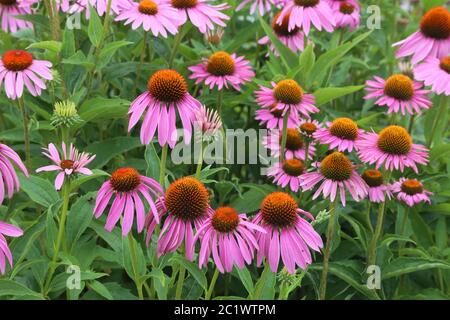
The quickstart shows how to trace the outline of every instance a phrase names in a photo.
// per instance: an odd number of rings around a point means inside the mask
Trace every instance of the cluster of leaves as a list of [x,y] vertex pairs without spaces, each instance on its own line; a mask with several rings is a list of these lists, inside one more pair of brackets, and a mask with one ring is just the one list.
[[[33,169],[48,163],[40,154],[41,147],[60,139],[50,121],[54,103],[69,97],[77,104],[81,120],[72,131],[78,149],[98,155],[89,167],[94,170],[93,176],[77,178],[72,184],[71,201],[64,241],[55,275],[47,290],[44,284],[54,250],[62,198],[53,188],[53,174],[20,176],[22,191],[0,208],[0,220],[13,222],[24,229],[24,236],[9,242],[15,263],[14,268],[0,278],[0,297],[23,299],[137,299],[135,283],[139,283],[150,297],[169,299],[174,297],[174,283],[181,264],[189,272],[181,296],[186,299],[202,298],[213,275],[213,268],[201,269],[176,252],[155,260],[155,239],[148,248],[142,235],[134,236],[138,241],[130,242],[116,229],[111,232],[104,231],[104,218],[96,221],[92,214],[96,191],[111,171],[126,164],[155,179],[159,178],[159,145],[142,146],[136,132],[127,135],[127,110],[135,95],[146,90],[147,77],[167,64],[175,38],[151,38],[148,48],[144,44],[142,30],[133,31],[119,23],[112,23],[105,29],[103,20],[91,9],[91,19],[82,21],[81,30],[63,28],[60,40],[52,40],[49,18],[41,14],[22,17],[35,23],[35,31],[23,30],[13,34],[0,33],[1,50],[26,48],[39,57],[53,62],[56,78],[40,98],[26,96],[26,106],[29,110]],[[247,17],[247,13],[226,12],[231,16],[224,38],[216,48],[194,29],[187,29],[175,60],[175,69],[188,78],[187,67],[195,64],[216,49],[239,53],[252,62],[258,77],[240,92],[226,91],[223,97],[223,122],[227,128],[259,128],[253,114],[257,107],[253,93],[259,85],[287,78],[296,79],[307,92],[313,92],[321,112],[316,119],[324,121],[343,116],[354,118],[361,128],[379,130],[391,121],[380,108],[362,99],[364,81],[374,75],[387,76],[398,69],[391,44],[416,30],[420,13],[409,17],[391,1],[381,0],[382,28],[377,30],[360,29],[354,32],[316,33],[311,36],[312,43],[299,55],[293,53],[276,38],[267,19]],[[328,297],[337,299],[448,298],[450,282],[450,258],[447,217],[450,213],[450,196],[448,128],[448,113],[441,121],[432,142],[429,133],[437,112],[434,107],[414,121],[413,141],[432,143],[430,165],[422,169],[419,177],[434,194],[432,206],[419,206],[411,209],[404,236],[398,232],[405,216],[405,207],[396,201],[388,202],[384,233],[379,245],[377,262],[381,269],[382,290],[369,289],[366,285],[366,257],[372,234],[368,223],[367,202],[351,203],[341,209],[331,257]],[[293,276],[282,272],[277,274],[251,266],[219,277],[214,294],[217,299],[305,299],[317,299],[322,257],[316,254],[313,265]],[[277,188],[265,177],[260,175],[260,165],[225,165],[204,167],[201,177],[211,191],[213,207],[226,204],[251,215],[257,211],[263,198]],[[17,106],[1,94],[0,139],[20,151],[24,150],[21,118]],[[320,217],[313,227],[324,236],[327,223],[329,202],[318,199],[313,201],[309,191],[301,195],[300,206]],[[194,173],[194,165],[174,165],[168,158],[167,181]],[[202,92],[197,98],[208,106],[215,106],[218,92],[190,84],[189,92]],[[255,42],[267,34],[279,53],[279,58]],[[75,273],[74,265],[80,270],[80,287],[74,289],[67,285]],[[137,267],[132,268],[130,246],[137,248]],[[395,120],[408,126],[408,116]],[[151,280],[154,284],[155,293],[147,286]],[[140,60],[143,47],[146,52],[142,64]],[[424,1],[426,6],[434,5],[436,1]],[[410,19],[406,26],[400,23],[401,19]]]

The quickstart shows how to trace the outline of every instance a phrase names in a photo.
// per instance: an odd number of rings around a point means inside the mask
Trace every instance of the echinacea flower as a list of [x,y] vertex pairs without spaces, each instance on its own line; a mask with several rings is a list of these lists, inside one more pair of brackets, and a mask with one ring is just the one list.
[[42,79],[49,80],[53,79],[51,71],[52,62],[44,60],[35,60],[31,53],[21,50],[9,50],[4,53],[0,63],[0,87],[4,81],[5,86],[5,90],[7,97],[13,100],[22,97],[24,85],[33,96],[37,96],[41,94],[41,89],[46,89],[46,85]]
[[74,174],[92,175],[92,171],[86,167],[91,162],[95,159],[95,155],[91,155],[88,153],[83,152],[81,153],[71,144],[68,151],[66,147],[66,143],[62,142],[62,157],[60,157],[59,152],[54,144],[50,143],[47,148],[44,148],[44,155],[54,162],[54,165],[50,165],[38,168],[36,171],[37,173],[41,172],[58,171],[54,184],[56,190],[60,190],[64,182],[66,176],[69,177]]
[[220,91],[225,87],[226,89],[230,85],[240,92],[240,85],[245,83],[251,81],[255,74],[250,65],[249,61],[245,60],[243,56],[239,57],[234,53],[231,55],[224,51],[214,52],[209,58],[203,60],[200,64],[188,68],[193,74],[188,78],[195,79],[195,85],[203,82],[212,89],[217,86]]
[[6,145],[0,143],[0,206],[2,205],[5,195],[5,186],[6,188],[6,195],[8,198],[12,198],[14,191],[19,191],[20,187],[19,179],[15,170],[13,166],[13,162],[21,171],[27,177],[29,176],[28,172],[25,166],[21,160],[18,154],[12,149]]
[[267,176],[274,178],[274,183],[284,188],[289,185],[290,190],[294,192],[298,192],[300,185],[300,178],[302,174],[306,172],[305,164],[301,160],[293,158],[284,160],[283,163],[277,162],[267,170]]
[[200,134],[202,140],[208,140],[212,138],[216,137],[219,131],[222,127],[222,122],[219,115],[216,110],[207,108],[203,104],[200,109],[195,112],[195,119],[193,124],[196,134]]
[[335,25],[335,21],[333,13],[328,3],[324,0],[290,0],[283,8],[277,22],[277,23],[282,25],[284,17],[288,14],[290,14],[288,30],[292,30],[296,27],[302,28],[303,32],[308,36],[311,26],[311,24],[321,32],[322,28],[328,32],[333,32]]
[[[194,234],[193,227],[198,231],[208,217],[207,211],[209,207],[209,193],[205,186],[197,179],[193,177],[183,177],[173,182],[166,191],[165,195],[158,200],[158,205],[160,206],[161,214],[168,214],[164,222],[157,245],[158,256],[176,251],[184,241],[186,250],[185,254],[187,259],[192,261],[194,257]],[[147,245],[150,239],[147,236]]]
[[368,197],[370,202],[379,203],[385,201],[385,197],[391,198],[392,194],[391,189],[391,185],[385,184],[383,174],[378,170],[373,169],[369,169],[364,171],[361,177],[365,181],[368,186]]
[[4,32],[15,32],[21,29],[33,28],[33,24],[29,22],[22,19],[16,18],[17,15],[24,15],[31,14],[32,10],[31,6],[38,1],[36,0],[0,0],[0,17],[1,27]]
[[406,166],[412,168],[414,172],[418,173],[417,163],[424,165],[428,163],[428,151],[426,147],[418,144],[414,144],[411,137],[405,128],[396,125],[392,125],[381,130],[379,134],[372,132],[363,134],[361,140],[358,141],[358,155],[362,162],[376,165],[376,169],[380,168],[384,163],[385,169],[391,171],[395,169],[403,172]]
[[115,20],[120,21],[126,20],[125,25],[131,24],[133,31],[142,25],[143,29],[146,31],[151,31],[156,38],[160,34],[165,38],[167,38],[168,32],[174,35],[178,32],[178,27],[181,23],[180,16],[177,9],[173,7],[170,3],[164,0],[143,0],[138,3],[133,1],[124,1],[121,5],[120,11]]
[[201,33],[205,33],[209,30],[214,30],[214,24],[224,27],[226,26],[223,20],[230,20],[228,16],[220,11],[230,8],[226,3],[215,5],[210,4],[211,0],[169,0],[174,8],[178,9],[178,14],[181,18],[180,24],[186,23],[188,16],[193,25],[197,27]]
[[[278,13],[274,18],[272,23],[272,27],[275,34],[280,41],[294,52],[304,51],[304,44],[305,37],[302,31],[297,27],[291,30],[288,29],[288,24],[290,16],[290,13],[286,14],[281,24],[277,24],[277,19],[281,13]],[[276,50],[274,45],[271,42],[269,36],[265,36],[259,40],[258,44],[264,45],[266,44],[270,44],[270,49],[278,56],[279,54]]]
[[450,93],[450,56],[446,56],[440,59],[433,57],[428,57],[424,62],[419,64],[414,67],[414,77],[418,80],[424,81],[425,85],[431,86],[431,90],[437,94],[443,94],[449,97]]
[[4,274],[6,265],[6,258],[12,268],[13,262],[12,254],[8,246],[5,236],[14,237],[19,237],[23,235],[23,231],[19,227],[0,221],[0,274]]
[[184,77],[174,70],[167,69],[155,72],[149,79],[147,84],[148,90],[137,97],[131,104],[129,111],[130,116],[128,132],[134,127],[146,110],[141,128],[140,135],[140,139],[143,144],[150,144],[158,128],[158,141],[161,146],[168,144],[172,149],[177,140],[176,115],[177,110],[184,130],[184,140],[187,145],[190,142],[192,134],[192,125],[195,120],[195,114],[201,107],[201,103],[188,93],[188,87]]
[[282,192],[273,192],[264,199],[261,205],[260,209],[253,222],[264,229],[267,233],[258,233],[256,237],[259,248],[257,251],[257,266],[261,265],[263,258],[267,259],[270,268],[274,273],[278,272],[280,256],[283,264],[288,272],[292,274],[296,273],[296,265],[305,270],[308,265],[312,263],[310,248],[319,253],[323,245],[321,237],[307,221],[300,216],[303,215],[314,221],[314,217],[309,213],[299,208],[296,202],[289,194]]
[[350,1],[340,1],[338,10],[333,10],[335,20],[337,28],[344,28],[348,26],[350,31],[353,31],[354,29],[359,27],[360,23],[360,6],[356,2]]
[[[153,198],[157,199],[163,194],[163,190],[158,182],[152,179],[142,175],[135,169],[130,167],[120,168],[113,172],[110,179],[103,183],[97,194],[94,210],[94,214],[97,219],[103,214],[111,199],[113,199],[106,221],[105,228],[110,233],[123,215],[121,223],[123,236],[127,236],[132,227],[135,213],[137,224],[137,232],[140,233],[144,228],[146,220],[152,219],[158,223],[160,222],[160,216],[155,204]],[[142,197],[149,206],[149,210],[146,218],[144,204]]]
[[422,183],[416,179],[410,179],[402,177],[396,182],[392,185],[392,189],[393,193],[396,193],[397,199],[406,203],[409,207],[413,207],[413,206],[422,202],[426,202],[430,204],[431,202],[430,197],[433,193],[425,189],[424,188]]
[[278,82],[279,83],[272,82],[272,88],[268,88],[264,86],[260,86],[260,90],[255,92],[257,103],[263,107],[281,110],[283,116],[288,112],[298,117],[303,117],[310,118],[310,113],[316,113],[320,111],[315,105],[315,99],[313,95],[305,93],[303,89],[295,80],[289,79]]
[[298,126],[301,133],[308,138],[312,138],[315,132],[323,127],[323,125],[316,120],[308,119],[300,119],[299,122],[299,126]]
[[356,147],[356,142],[360,139],[361,135],[364,131],[358,128],[358,126],[356,122],[349,118],[338,118],[331,122],[327,122],[326,124],[329,128],[321,128],[316,131],[312,136],[321,144],[325,144],[329,145],[329,149],[336,149],[341,152],[347,151],[352,152]]
[[[90,13],[89,6],[95,8],[99,16],[103,16],[107,10],[108,0],[78,0],[74,1],[66,0],[56,0],[58,8],[63,12],[68,12],[66,13],[71,14],[85,12],[86,19],[90,19]],[[115,14],[119,14],[120,6],[125,3],[132,1],[133,0],[111,0],[111,10],[110,14],[114,13]]]
[[[234,266],[240,269],[244,268],[245,264],[251,264],[254,257],[254,252],[258,247],[255,237],[255,233],[265,232],[265,230],[251,222],[247,219],[246,215],[237,213],[236,210],[230,207],[220,207],[215,210],[208,208],[207,211],[208,217],[198,230],[191,244],[193,247],[199,238],[200,239],[199,264],[200,268],[207,266],[211,253],[216,267],[222,273],[231,272]],[[195,250],[192,247],[190,251]]]
[[342,152],[333,152],[324,158],[318,167],[318,172],[309,172],[302,175],[300,184],[303,191],[310,190],[320,183],[320,187],[317,189],[312,198],[314,200],[322,193],[324,198],[330,198],[330,201],[334,201],[339,194],[342,206],[346,206],[346,189],[355,201],[359,201],[365,198],[368,193],[368,187],[365,181],[359,176],[350,160]]
[[273,6],[274,7],[283,2],[283,0],[244,0],[237,6],[236,11],[239,11],[243,9],[246,5],[251,3],[250,12],[253,15],[258,9],[258,13],[262,16],[267,12],[270,12]]
[[420,24],[420,29],[405,39],[399,42],[393,44],[393,46],[400,46],[396,54],[398,58],[412,55],[412,63],[415,64],[430,56],[438,58],[446,57],[449,53],[450,43],[450,13],[445,7],[436,7],[429,10],[422,18]]
[[403,74],[394,74],[385,80],[377,76],[374,77],[374,80],[370,80],[366,81],[366,90],[370,93],[363,98],[368,99],[378,98],[375,103],[380,106],[386,105],[388,108],[388,113],[396,113],[400,112],[403,116],[407,112],[412,115],[421,113],[421,109],[429,109],[432,103],[427,96],[430,90],[422,90],[423,84],[415,81]]
[[[300,159],[304,161],[306,160],[306,145],[304,140],[300,132],[296,129],[288,128],[287,131],[285,150],[284,149],[286,159],[294,159],[292,158]],[[268,135],[263,137],[263,145],[271,151],[272,156],[276,157],[281,155],[282,131],[280,130],[272,130],[268,132]],[[308,151],[308,159],[312,159],[315,155],[317,149],[313,146],[309,146]]]
[[223,28],[218,27],[213,30],[207,30],[205,34],[204,35],[205,40],[211,44],[213,45],[217,45],[221,42],[225,32]]
[[[283,114],[283,110],[277,109],[276,104],[270,107],[262,107],[255,111],[255,119],[260,121],[260,125],[265,125],[267,129],[282,129],[284,120]],[[299,123],[299,119],[294,112],[288,116],[287,125],[288,128],[294,128],[298,127]]]

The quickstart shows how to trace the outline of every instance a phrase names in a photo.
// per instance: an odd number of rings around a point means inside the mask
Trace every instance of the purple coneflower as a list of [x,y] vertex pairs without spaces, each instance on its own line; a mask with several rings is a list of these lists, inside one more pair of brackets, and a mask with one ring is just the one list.
[[10,266],[13,267],[13,261],[12,254],[8,246],[5,236],[14,237],[19,237],[23,235],[23,231],[19,227],[0,221],[0,273],[3,274],[5,273],[6,261],[7,260]]
[[195,79],[196,84],[203,82],[212,89],[217,86],[220,91],[225,87],[226,89],[230,85],[240,92],[240,85],[241,85],[252,80],[255,74],[250,65],[249,61],[245,60],[243,56],[239,57],[234,53],[231,55],[224,51],[214,52],[209,58],[203,60],[200,64],[188,68],[192,73],[189,79]]
[[0,206],[2,205],[5,195],[5,186],[6,188],[6,194],[8,198],[12,198],[14,191],[19,191],[20,187],[19,179],[15,170],[13,166],[13,162],[21,171],[27,177],[29,176],[28,172],[25,166],[21,160],[18,154],[12,149],[6,145],[0,143]]
[[145,176],[140,175],[136,169],[128,167],[129,168],[120,168],[113,172],[110,179],[103,183],[97,194],[94,210],[95,217],[98,218],[103,214],[111,199],[113,199],[106,221],[105,229],[110,232],[121,218],[123,213],[122,226],[122,235],[127,236],[132,227],[135,213],[136,215],[138,234],[144,229],[146,218],[144,205],[142,198],[143,196],[150,208],[147,218],[148,220],[153,219],[159,224],[160,217],[153,198],[158,198],[164,193],[158,182]]
[[266,12],[270,12],[272,8],[273,7],[277,6],[283,2],[285,1],[283,0],[244,0],[237,6],[236,11],[240,11],[243,7],[250,3],[251,3],[250,12],[250,14],[254,14],[257,10],[262,17]]
[[431,90],[437,94],[443,94],[449,97],[450,93],[450,56],[447,56],[440,59],[433,57],[428,57],[424,62],[419,64],[414,67],[414,75],[417,80],[424,81],[424,85],[431,86]]
[[[265,125],[267,129],[283,129],[283,110],[277,109],[276,105],[269,107],[262,107],[255,111],[255,119],[259,121],[261,125]],[[287,122],[287,128],[297,128],[299,124],[299,119],[295,113],[290,113]]]
[[348,26],[350,31],[352,31],[360,26],[360,6],[357,2],[349,1],[337,1],[341,3],[339,3],[339,8],[333,10],[334,16],[336,23],[336,28],[344,28]]
[[[285,158],[288,159],[294,159],[292,158],[300,159],[304,161],[306,160],[306,144],[299,130],[291,128],[287,128],[287,132],[285,150]],[[271,130],[268,135],[263,137],[263,145],[271,151],[271,155],[275,157],[280,156],[281,152],[282,134],[282,130]],[[312,159],[316,153],[316,148],[313,146],[309,146],[308,151],[308,159]]]
[[296,265],[305,270],[308,265],[312,263],[310,248],[318,252],[324,246],[320,236],[306,220],[301,217],[301,215],[306,215],[309,219],[314,220],[313,216],[309,213],[299,208],[296,202],[289,194],[282,192],[273,192],[267,196],[263,201],[260,209],[253,222],[264,229],[267,233],[258,233],[256,237],[259,248],[257,251],[257,264],[261,265],[263,258],[267,259],[270,268],[274,273],[278,272],[280,257],[287,271],[293,275],[296,271]]
[[425,190],[421,182],[416,179],[408,179],[403,177],[392,185],[392,189],[393,193],[396,193],[397,199],[406,203],[410,208],[417,204],[424,202],[431,203],[429,196],[433,194],[431,191]]
[[16,18],[17,15],[27,15],[32,13],[32,9],[31,6],[35,3],[39,1],[36,0],[0,0],[0,17],[1,27],[4,32],[15,32],[21,29],[33,28],[32,23],[22,19]]
[[390,199],[392,196],[391,185],[385,184],[383,174],[378,170],[373,169],[369,169],[364,171],[361,178],[365,181],[368,186],[368,197],[370,202],[380,203],[385,201],[386,195]]
[[327,122],[326,124],[329,128],[322,128],[317,130],[312,136],[321,144],[325,144],[329,145],[329,149],[336,149],[341,152],[347,151],[352,152],[356,147],[357,142],[360,138],[364,131],[358,128],[358,124],[349,118],[338,118],[331,122]]
[[302,160],[296,159],[288,159],[283,161],[283,163],[278,162],[269,168],[267,172],[267,176],[274,178],[274,183],[284,188],[288,185],[291,191],[296,192],[299,190],[301,178],[301,175],[305,173],[306,169],[305,165]]

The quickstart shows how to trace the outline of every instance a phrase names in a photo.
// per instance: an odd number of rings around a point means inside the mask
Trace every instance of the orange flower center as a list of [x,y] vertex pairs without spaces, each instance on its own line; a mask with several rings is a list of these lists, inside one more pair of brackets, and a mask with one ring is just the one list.
[[373,169],[369,169],[369,170],[364,171],[362,175],[363,180],[371,187],[377,187],[382,185],[383,183],[383,177],[382,173],[378,170]]
[[216,76],[223,76],[230,75],[234,74],[235,70],[235,63],[232,57],[228,53],[223,51],[219,51],[210,56],[208,60],[207,67],[207,71],[212,74]]
[[297,104],[301,102],[303,98],[303,90],[299,84],[296,81],[288,79],[290,80],[283,80],[278,83],[275,88],[274,91],[275,98],[279,101],[285,104]]
[[330,179],[334,181],[344,181],[350,179],[351,175],[353,169],[350,161],[343,153],[339,152],[334,152],[329,155],[325,157],[322,161],[320,165],[320,171],[325,178]]
[[281,24],[277,23],[279,17],[281,13],[280,11],[279,13],[277,13],[273,20],[272,25],[272,27],[275,33],[279,36],[291,36],[297,34],[300,29],[297,27],[289,31],[288,28],[289,24],[290,12],[286,14],[282,20]]
[[289,159],[284,161],[282,167],[284,172],[288,174],[290,176],[297,177],[301,175],[305,170],[305,166],[303,162],[301,160],[295,159]]
[[281,109],[277,109],[276,107],[277,105],[275,104],[270,107],[270,111],[273,116],[277,118],[282,118],[283,116],[283,110]]
[[18,2],[15,0],[0,0],[0,4],[7,6],[15,5]]
[[440,68],[448,73],[450,73],[450,56],[448,56],[443,58],[442,57],[440,64]]
[[158,12],[158,7],[156,3],[154,1],[150,0],[142,0],[139,4],[138,9],[142,14],[151,15],[156,15]]
[[298,6],[308,7],[312,7],[316,5],[321,1],[319,0],[294,0],[294,3]]
[[198,1],[199,0],[171,0],[172,6],[179,9],[190,8],[191,8],[197,5]]
[[342,2],[340,5],[339,9],[341,13],[350,15],[351,14],[354,12],[355,8],[356,7],[351,4],[346,2]]
[[358,127],[356,123],[357,122],[355,122],[349,118],[338,118],[333,121],[333,122],[330,128],[330,130],[331,134],[337,137],[344,139],[350,140],[354,140],[357,138],[358,134]]
[[214,229],[220,232],[227,233],[232,231],[236,229],[239,224],[240,220],[237,211],[230,207],[221,207],[216,209],[212,218],[212,225]]
[[5,52],[2,58],[3,64],[5,68],[11,71],[21,71],[27,69],[32,64],[33,60],[33,56],[29,53],[25,51],[21,50],[11,50]]
[[296,211],[298,207],[296,202],[289,194],[282,192],[274,192],[265,197],[261,205],[261,210],[263,221],[268,224],[274,227],[279,227],[281,228],[291,226],[295,223],[297,216],[297,211]]
[[63,169],[72,169],[74,164],[74,161],[70,160],[62,160],[60,163],[60,167]]
[[209,193],[205,186],[198,180],[192,177],[185,177],[177,180],[172,183],[167,190],[165,196],[165,204],[169,212],[170,212],[176,217],[185,220],[193,221],[197,218],[204,216],[209,203]]
[[412,145],[412,140],[405,128],[396,125],[392,125],[383,129],[379,134],[377,142],[377,146],[383,151],[390,154],[395,155],[403,155],[408,154],[411,149]]
[[184,97],[187,92],[187,84],[183,76],[181,76],[178,72],[174,70],[167,69],[158,71],[151,76],[148,82],[148,89],[151,94],[157,99],[164,102],[176,102],[180,101]]
[[[287,130],[286,143],[286,149],[290,150],[291,151],[295,151],[299,150],[303,148],[303,139],[299,131],[293,128],[288,128]],[[282,132],[280,130],[280,132],[279,142],[281,146],[282,138]]]
[[446,39],[450,37],[450,14],[448,10],[442,7],[437,7],[428,11],[422,18],[420,25],[421,32],[426,36],[431,38],[438,39]]
[[414,92],[413,81],[408,76],[401,74],[396,74],[391,76],[386,80],[384,88],[384,93],[389,96],[398,100],[407,101],[411,100],[413,96]]
[[423,186],[418,180],[414,179],[407,179],[402,183],[401,188],[402,191],[409,195],[413,195],[418,194],[423,192]]
[[308,135],[312,135],[317,129],[317,127],[314,123],[310,122],[306,122],[300,125],[300,130]]
[[135,190],[139,186],[141,181],[140,176],[137,170],[133,168],[128,167],[126,168],[122,168],[118,169],[112,173],[110,180],[111,185],[114,190],[118,192],[129,192]]

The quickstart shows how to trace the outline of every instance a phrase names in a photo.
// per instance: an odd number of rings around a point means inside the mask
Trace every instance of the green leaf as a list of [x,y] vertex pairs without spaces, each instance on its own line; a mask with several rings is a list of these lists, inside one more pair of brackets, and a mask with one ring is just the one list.
[[255,289],[252,277],[249,271],[245,266],[241,271],[239,268],[236,268],[236,271],[242,283],[249,294],[249,295],[253,294],[253,293]]
[[438,248],[443,250],[444,249],[448,247],[448,239],[447,228],[446,217],[442,216],[440,216],[436,224],[435,233],[435,241]]
[[276,274],[271,271],[268,265],[266,265],[261,275],[255,286],[255,289],[251,299],[260,300],[270,300],[274,299],[275,293],[276,278]]
[[122,41],[117,41],[106,44],[101,51],[99,55],[99,62],[98,69],[103,67],[107,65],[119,48],[133,44],[133,42],[126,41],[120,40]]
[[437,260],[432,260],[414,257],[401,257],[391,261],[382,268],[382,279],[387,279],[400,276],[401,275],[435,268],[448,270],[450,269],[450,265],[448,262]]
[[93,174],[91,175],[81,175],[74,180],[71,184],[71,192],[75,191],[78,188],[83,184],[89,181],[96,179],[100,177],[106,177],[110,175],[106,172],[102,170],[96,169],[92,169]]
[[[132,279],[136,281],[140,281],[140,278],[144,276],[146,272],[146,265],[145,258],[141,245],[130,235],[122,237],[122,241],[123,263],[124,267],[127,273]],[[135,261],[132,260],[135,259]]]
[[312,44],[309,44],[301,54],[299,60],[299,66],[291,72],[288,75],[289,78],[296,78],[297,74],[298,75],[299,81],[302,85],[306,85],[306,80],[308,79],[310,71],[311,71],[314,65],[315,61],[315,56],[314,49]]
[[156,151],[155,147],[153,143],[150,144],[146,146],[145,155],[145,160],[147,164],[147,168],[146,175],[151,178],[158,180],[159,179],[160,171],[160,159]]
[[96,10],[90,5],[89,6],[90,16],[88,28],[88,36],[92,44],[97,47],[100,43],[102,36],[103,28],[101,20],[98,15]]
[[93,211],[95,198],[93,197],[95,193],[90,193],[79,198],[71,207],[68,215],[66,227],[66,240],[70,247],[72,247],[88,227],[92,219],[93,215]]
[[65,64],[73,65],[77,66],[81,66],[85,67],[89,69],[94,67],[96,65],[86,57],[83,52],[79,51],[76,52],[76,53],[69,57],[62,60],[62,63]]
[[56,203],[60,198],[53,185],[48,181],[39,177],[31,175],[28,179],[23,174],[19,174],[19,177],[21,188],[33,201],[47,208]]
[[349,94],[360,90],[366,86],[362,85],[359,85],[357,86],[337,87],[333,87],[321,88],[317,90],[313,93],[316,98],[316,106],[320,106],[338,98]]
[[58,41],[48,40],[50,41],[46,41],[36,42],[31,44],[26,48],[29,49],[35,48],[39,49],[48,50],[56,53],[60,52],[60,51],[62,47],[62,43]]
[[114,300],[114,298],[110,292],[103,284],[98,281],[94,280],[89,282],[89,287],[97,293],[108,300]]
[[86,151],[97,155],[91,164],[91,167],[96,168],[101,167],[107,164],[111,159],[128,151],[141,146],[139,138],[131,137],[119,137],[97,142],[92,144],[86,148]]
[[129,101],[121,99],[94,98],[84,102],[80,107],[78,112],[80,116],[85,122],[80,124],[79,127],[90,121],[105,119],[124,118],[126,117],[128,109],[130,105]]
[[35,298],[43,299],[42,295],[40,293],[33,291],[19,283],[11,280],[1,279],[0,280],[0,296],[31,296]]
[[193,277],[200,286],[205,290],[207,290],[207,280],[205,275],[198,267],[195,263],[186,260],[184,256],[176,255],[171,258],[172,261],[185,267],[185,268]]

